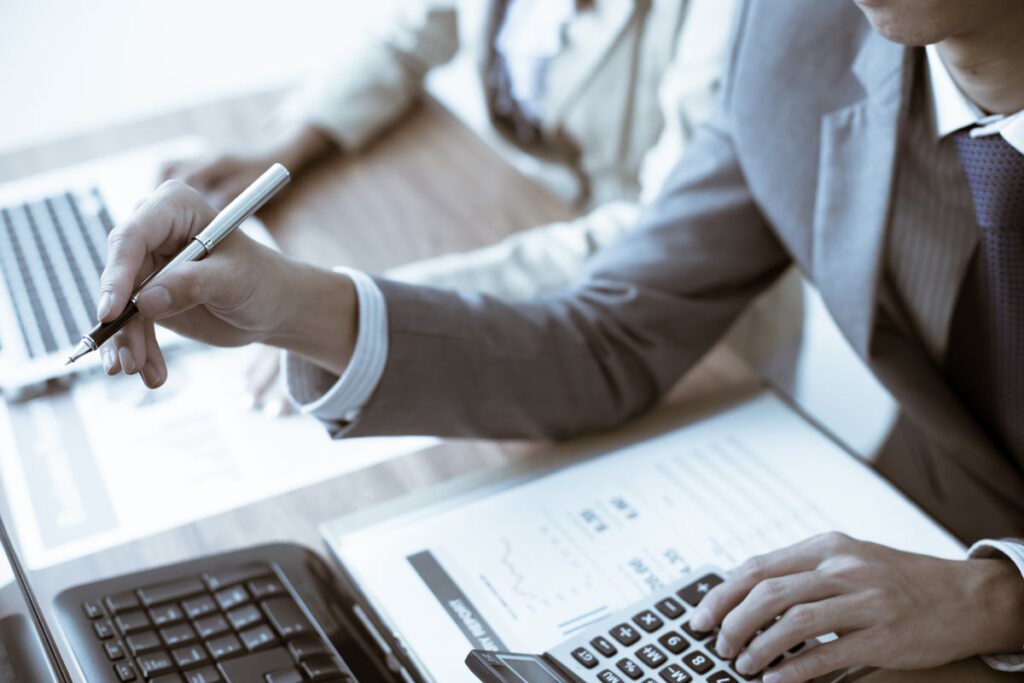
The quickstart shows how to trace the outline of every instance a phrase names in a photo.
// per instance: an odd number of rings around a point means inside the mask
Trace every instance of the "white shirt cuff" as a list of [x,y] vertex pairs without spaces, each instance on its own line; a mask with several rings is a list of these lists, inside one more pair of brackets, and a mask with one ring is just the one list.
[[359,271],[340,267],[333,270],[350,277],[355,287],[359,307],[357,340],[350,362],[340,378],[303,357],[284,351],[282,362],[286,393],[302,412],[326,421],[341,422],[353,422],[374,393],[383,374],[388,352],[388,334],[386,301],[382,292],[372,278]]
[[[1012,561],[1021,574],[1024,582],[1024,539],[1004,539],[1002,540],[983,540],[972,545],[968,552],[969,557],[976,558],[1002,555]],[[991,667],[998,670],[1008,672],[1024,672],[1024,654],[983,655],[982,659]],[[1021,650],[1024,651],[1024,644],[1022,644]]]

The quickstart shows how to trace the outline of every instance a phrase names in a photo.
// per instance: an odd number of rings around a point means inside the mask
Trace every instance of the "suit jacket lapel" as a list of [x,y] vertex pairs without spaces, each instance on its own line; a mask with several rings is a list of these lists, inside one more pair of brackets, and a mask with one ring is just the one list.
[[547,76],[547,97],[543,125],[546,130],[553,130],[564,117],[566,109],[574,103],[581,89],[585,87],[632,21],[643,14],[654,0],[598,0],[593,9],[584,11],[571,22],[567,48],[551,63]]
[[909,101],[911,74],[910,50],[887,41],[871,30],[852,68],[866,94],[862,100],[826,115],[822,120],[818,183],[814,215],[812,273],[838,324],[863,358],[868,356],[877,298],[878,282],[893,191],[899,133]]

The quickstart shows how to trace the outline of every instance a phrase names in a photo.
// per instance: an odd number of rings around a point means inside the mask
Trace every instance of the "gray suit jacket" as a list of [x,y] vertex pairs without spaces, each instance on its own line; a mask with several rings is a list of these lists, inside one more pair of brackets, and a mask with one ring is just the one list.
[[1000,452],[960,404],[919,341],[899,334],[898,309],[886,305],[879,274],[892,200],[898,136],[908,100],[910,51],[876,35],[851,0],[748,0],[739,12],[720,115],[699,131],[661,196],[637,229],[598,256],[584,283],[569,293],[519,303],[379,281],[387,299],[390,349],[383,381],[347,435],[413,433],[498,437],[560,437],[611,427],[649,408],[717,341],[747,304],[793,262],[816,284],[846,337],[902,405],[903,418],[879,467],[963,539],[1024,534],[1024,483],[1019,468]]

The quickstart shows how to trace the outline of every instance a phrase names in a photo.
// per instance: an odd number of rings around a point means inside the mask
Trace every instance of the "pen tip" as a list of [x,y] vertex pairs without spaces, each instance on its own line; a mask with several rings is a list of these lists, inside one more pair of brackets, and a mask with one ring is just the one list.
[[74,361],[74,359],[70,357],[66,360],[66,361],[64,365],[65,367],[72,364]]

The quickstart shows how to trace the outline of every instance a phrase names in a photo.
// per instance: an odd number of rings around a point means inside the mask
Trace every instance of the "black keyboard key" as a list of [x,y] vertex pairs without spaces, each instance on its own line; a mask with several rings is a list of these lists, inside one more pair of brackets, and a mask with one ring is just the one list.
[[123,646],[118,642],[108,642],[103,644],[107,657],[112,661],[123,659],[125,655]]
[[131,611],[120,614],[114,619],[119,631],[124,635],[127,635],[149,629],[150,623],[146,614],[140,611]]
[[190,646],[174,649],[171,653],[175,663],[179,668],[184,669],[191,668],[208,663],[210,658],[207,652],[202,645],[198,643]]
[[149,612],[150,619],[155,626],[160,627],[176,623],[184,619],[184,613],[178,605],[174,604],[159,606],[152,609]]
[[683,662],[694,671],[699,674],[703,674],[709,671],[713,668],[714,664],[709,656],[698,650],[694,650],[688,654],[683,656]]
[[206,586],[198,577],[139,589],[138,595],[145,608],[168,602],[176,602],[189,597],[206,592]]
[[318,655],[327,654],[327,649],[319,637],[311,636],[303,636],[292,640],[287,644],[296,662]]
[[136,660],[138,666],[144,678],[149,679],[173,671],[174,664],[168,652],[163,651],[159,651],[140,656]]
[[171,648],[177,647],[191,643],[197,639],[196,633],[192,626],[186,623],[182,623],[161,629],[160,635],[165,644]]
[[663,620],[650,610],[645,610],[633,616],[633,621],[645,631],[651,633],[661,628],[664,624]]
[[287,597],[269,599],[261,604],[269,620],[282,638],[289,639],[295,636],[313,632],[312,627],[303,615],[297,604]]
[[665,681],[669,683],[689,683],[693,680],[692,676],[676,664],[670,664],[659,672],[659,676]]
[[211,666],[206,666],[199,669],[189,670],[184,673],[187,683],[222,683],[223,679],[217,669]]
[[590,641],[590,643],[598,652],[606,657],[614,656],[617,652],[617,648],[604,636],[598,636]]
[[597,678],[602,683],[624,683],[623,679],[615,673],[607,669],[600,672]]
[[83,611],[89,619],[95,619],[103,616],[103,611],[99,602],[95,601],[87,601],[82,604]]
[[238,585],[216,592],[214,597],[221,610],[226,611],[233,609],[250,601],[250,596],[244,586]]
[[93,622],[93,629],[97,637],[101,639],[106,639],[112,637],[114,634],[114,629],[108,620],[101,620]]
[[172,673],[170,674],[162,675],[155,678],[151,679],[150,683],[183,683],[184,679],[180,675],[176,673]]
[[268,625],[264,624],[242,632],[238,635],[246,649],[251,652],[259,651],[273,646],[277,644],[278,640],[275,634]]
[[217,591],[230,586],[265,577],[272,576],[272,572],[267,565],[249,565],[215,572],[204,573],[203,578],[211,591]]
[[268,673],[265,677],[266,683],[303,683],[304,679],[301,673],[292,667],[291,669],[284,669]]
[[221,614],[215,614],[197,620],[193,623],[198,634],[202,639],[206,640],[223,633],[230,629],[228,622]]
[[247,585],[250,592],[255,599],[261,599],[278,595],[283,594],[285,590],[282,584],[275,579],[269,577],[250,581]]
[[689,644],[687,640],[681,635],[677,633],[671,632],[665,634],[658,638],[658,642],[673,654],[679,654],[686,650]]
[[133,656],[137,657],[142,654],[156,650],[163,646],[156,633],[152,631],[147,631],[127,637],[125,640]]
[[221,671],[227,683],[252,683],[265,680],[265,674],[294,666],[288,651],[281,647],[261,652],[249,654],[231,659],[220,664]]
[[693,629],[689,621],[683,623],[682,629],[696,641],[700,641],[705,639],[711,635],[711,632],[700,631]]
[[237,631],[244,630],[262,621],[263,617],[259,609],[254,605],[250,604],[231,611],[227,615],[228,620],[233,628]]
[[623,645],[628,646],[632,645],[640,639],[640,634],[637,629],[624,622],[614,627],[610,632],[613,638]]
[[673,620],[684,614],[685,608],[679,602],[674,599],[669,597],[662,600],[655,604],[655,608],[664,616],[668,619]]
[[205,595],[199,597],[187,600],[182,602],[182,606],[187,616],[193,620],[217,611],[217,605],[211,597]]
[[313,681],[325,681],[336,680],[342,675],[342,671],[332,657],[324,655],[313,657],[302,662],[301,668],[306,677]]
[[124,682],[134,681],[137,680],[136,670],[132,664],[127,662],[122,662],[114,665],[114,669],[119,681]]
[[708,683],[740,683],[737,679],[727,672],[723,671],[716,671],[708,676],[707,679]]
[[139,608],[139,602],[134,593],[127,592],[107,597],[105,601],[107,608],[114,614]]
[[677,595],[690,605],[695,607],[711,589],[723,582],[722,578],[716,574],[707,574],[680,590]]
[[643,663],[652,668],[656,668],[666,663],[668,658],[660,649],[653,645],[648,644],[637,650],[635,654]]
[[572,651],[573,658],[583,666],[589,669],[597,667],[598,659],[594,654],[584,647],[581,646]]
[[210,640],[206,643],[209,651],[213,658],[219,661],[239,653],[243,652],[243,647],[237,637],[233,633]]

